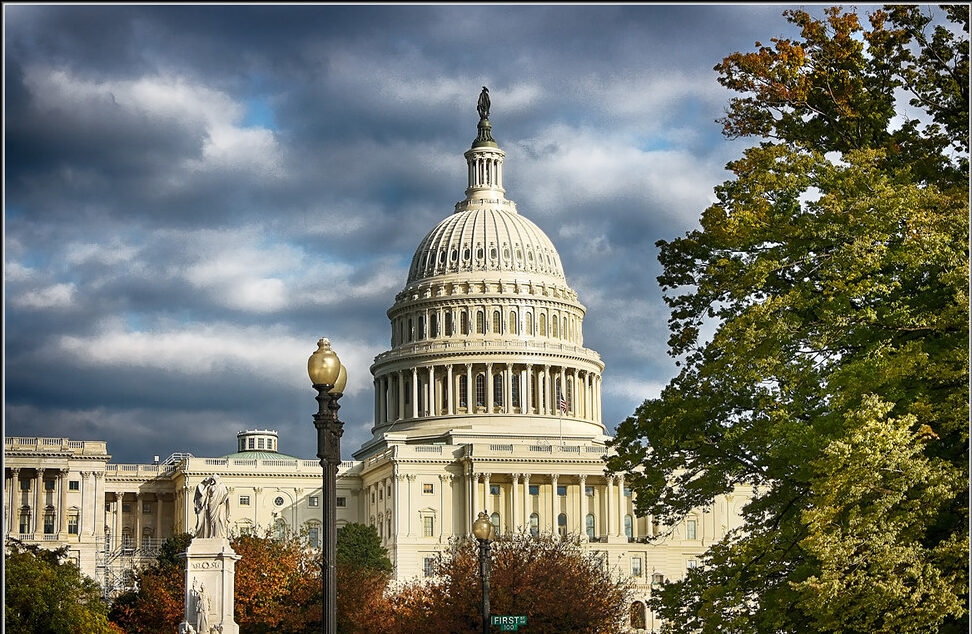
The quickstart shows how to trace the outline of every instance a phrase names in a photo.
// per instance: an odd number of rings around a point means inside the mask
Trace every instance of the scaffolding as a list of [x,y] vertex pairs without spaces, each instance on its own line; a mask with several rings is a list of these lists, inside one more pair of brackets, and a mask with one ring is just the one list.
[[96,551],[96,574],[101,585],[104,599],[110,601],[123,592],[137,589],[137,571],[155,562],[163,539],[146,537],[139,544],[129,537],[125,537],[113,547],[107,535]]

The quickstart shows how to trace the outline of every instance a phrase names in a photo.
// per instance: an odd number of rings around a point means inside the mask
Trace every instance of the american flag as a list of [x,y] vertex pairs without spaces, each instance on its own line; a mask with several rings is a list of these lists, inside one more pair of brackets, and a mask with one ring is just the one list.
[[568,406],[567,402],[562,393],[559,396],[559,406],[561,411],[566,415],[568,411]]

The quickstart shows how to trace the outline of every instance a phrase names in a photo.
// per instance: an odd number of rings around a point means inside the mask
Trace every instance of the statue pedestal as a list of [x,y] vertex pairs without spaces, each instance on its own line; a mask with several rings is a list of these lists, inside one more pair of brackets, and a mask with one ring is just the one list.
[[186,579],[186,599],[185,622],[192,626],[196,634],[238,634],[239,629],[234,619],[234,598],[235,562],[240,559],[226,538],[194,538],[185,554],[187,560]]

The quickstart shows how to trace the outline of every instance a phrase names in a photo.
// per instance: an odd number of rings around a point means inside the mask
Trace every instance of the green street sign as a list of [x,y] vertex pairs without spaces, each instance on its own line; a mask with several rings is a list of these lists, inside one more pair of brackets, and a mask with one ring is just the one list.
[[518,631],[518,626],[527,624],[527,616],[503,616],[495,615],[491,617],[491,624],[494,626],[500,626],[500,631]]

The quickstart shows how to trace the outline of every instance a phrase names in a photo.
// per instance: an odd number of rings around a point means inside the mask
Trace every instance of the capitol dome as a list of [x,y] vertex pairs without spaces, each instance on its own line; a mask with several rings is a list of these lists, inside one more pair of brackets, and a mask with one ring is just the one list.
[[420,241],[412,259],[406,282],[388,312],[391,328],[390,349],[378,355],[371,369],[375,385],[375,436],[354,456],[364,458],[392,442],[414,444],[453,444],[487,438],[496,442],[545,442],[554,436],[566,441],[603,442],[605,429],[601,421],[600,381],[603,365],[597,353],[583,346],[583,320],[586,310],[568,284],[559,255],[549,237],[506,198],[503,183],[504,153],[492,138],[488,110],[480,118],[477,137],[465,154],[468,181],[464,199]]

